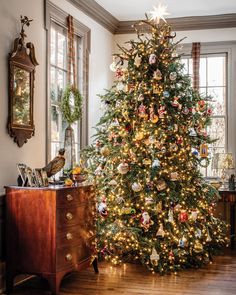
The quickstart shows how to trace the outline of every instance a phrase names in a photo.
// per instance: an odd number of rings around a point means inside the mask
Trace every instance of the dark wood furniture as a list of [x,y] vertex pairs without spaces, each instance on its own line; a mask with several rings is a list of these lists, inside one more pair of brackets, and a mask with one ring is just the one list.
[[234,249],[235,243],[235,219],[236,201],[236,190],[219,189],[219,192],[221,197],[220,202],[230,203],[230,234],[231,242],[230,240],[231,249]]
[[46,279],[49,283],[52,293],[56,295],[59,294],[60,283],[65,274],[83,269],[93,263],[95,272],[98,272],[95,245],[95,202],[93,186],[68,187],[50,187],[46,188],[6,187],[7,241],[7,259],[6,268],[7,274],[6,283],[7,295],[12,291],[14,278],[17,274],[31,274],[38,275]]

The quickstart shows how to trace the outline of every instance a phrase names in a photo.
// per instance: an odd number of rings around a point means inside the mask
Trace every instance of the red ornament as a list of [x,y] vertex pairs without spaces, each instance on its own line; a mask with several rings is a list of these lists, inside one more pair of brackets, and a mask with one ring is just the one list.
[[182,222],[186,222],[188,219],[188,215],[186,211],[181,211],[179,215],[179,221]]
[[123,75],[123,70],[121,68],[117,68],[116,73],[115,74],[116,78],[121,78]]
[[177,141],[176,141],[178,145],[181,145],[183,142],[183,137],[181,136],[179,137],[178,137]]

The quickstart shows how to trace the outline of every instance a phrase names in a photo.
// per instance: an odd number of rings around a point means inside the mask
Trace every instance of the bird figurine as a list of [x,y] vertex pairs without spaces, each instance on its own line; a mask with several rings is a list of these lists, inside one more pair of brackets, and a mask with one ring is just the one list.
[[63,148],[58,151],[58,155],[52,160],[43,168],[41,168],[45,171],[46,171],[48,177],[50,177],[56,174],[57,173],[64,167],[65,163],[65,158],[64,153],[65,155],[65,149]]

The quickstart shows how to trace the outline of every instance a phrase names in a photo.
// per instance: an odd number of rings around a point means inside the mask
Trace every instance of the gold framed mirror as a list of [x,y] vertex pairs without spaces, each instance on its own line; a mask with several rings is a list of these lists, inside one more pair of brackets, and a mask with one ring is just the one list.
[[25,25],[29,26],[31,21],[26,17],[21,17],[21,25],[22,23],[20,37],[15,39],[13,51],[9,55],[9,101],[8,124],[8,130],[9,134],[20,147],[30,138],[34,135],[34,131],[35,129],[33,115],[34,94],[34,90],[35,68],[38,64],[36,58],[33,44],[29,42],[25,44],[25,34],[24,27]]

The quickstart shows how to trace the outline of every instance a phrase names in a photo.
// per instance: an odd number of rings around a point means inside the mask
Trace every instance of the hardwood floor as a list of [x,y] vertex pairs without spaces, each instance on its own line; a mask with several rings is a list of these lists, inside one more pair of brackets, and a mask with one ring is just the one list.
[[[202,269],[182,271],[175,275],[174,274],[163,276],[157,274],[153,275],[140,265],[131,264],[123,265],[119,267],[113,267],[104,262],[99,264],[100,274],[94,274],[92,267],[79,273],[74,273],[63,280],[60,290],[60,295],[146,295],[199,295],[236,295],[236,251],[232,252],[216,257],[213,263]],[[46,283],[37,278],[34,278],[15,288],[14,294],[29,295],[49,295],[50,291],[46,291],[48,287]]]

